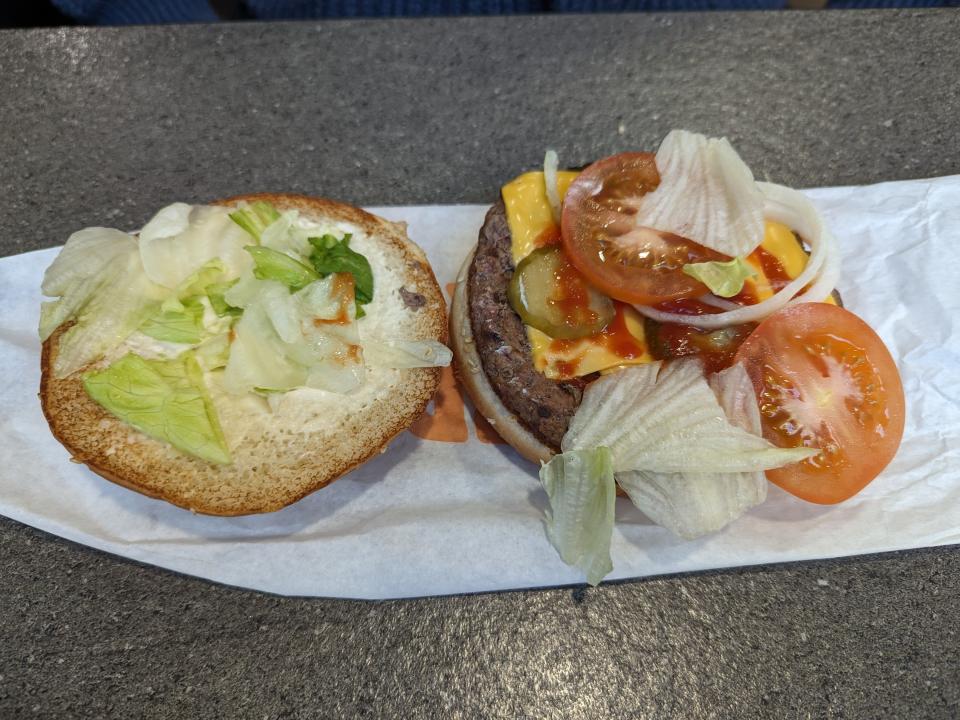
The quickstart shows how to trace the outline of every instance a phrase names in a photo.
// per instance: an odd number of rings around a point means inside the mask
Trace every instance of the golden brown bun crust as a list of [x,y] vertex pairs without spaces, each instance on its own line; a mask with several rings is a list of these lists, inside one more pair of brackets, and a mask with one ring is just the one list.
[[[231,443],[232,464],[216,465],[179,453],[167,444],[153,439],[114,417],[89,397],[82,386],[82,370],[60,380],[51,371],[60,338],[70,325],[64,324],[42,344],[41,407],[55,437],[70,451],[74,459],[108,480],[135,491],[199,513],[226,516],[268,512],[282,508],[323,487],[379,453],[424,412],[440,381],[440,368],[384,370],[354,394],[338,397],[311,391],[293,391],[277,413],[249,413],[243,406],[232,412],[244,425],[242,442]],[[405,226],[378,218],[357,208],[333,201],[299,195],[258,194],[233,197],[213,204],[228,205],[264,199],[282,210],[298,209],[301,214],[352,223],[376,241],[377,260],[370,258],[378,283],[370,313],[380,301],[396,317],[404,339],[431,339],[447,342],[445,302],[424,252],[406,237]],[[399,290],[423,297],[424,303],[408,308]],[[230,441],[230,420],[221,414],[221,421]],[[391,268],[377,275],[378,267]]]

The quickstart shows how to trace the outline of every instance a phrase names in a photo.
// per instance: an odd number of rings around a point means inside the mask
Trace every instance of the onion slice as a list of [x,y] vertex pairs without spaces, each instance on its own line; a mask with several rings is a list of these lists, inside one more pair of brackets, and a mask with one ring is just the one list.
[[[839,274],[839,257],[834,246],[834,239],[824,226],[818,212],[810,201],[798,191],[771,183],[757,182],[765,197],[764,218],[782,223],[795,231],[810,245],[811,253],[803,272],[773,296],[757,304],[715,314],[701,315],[686,315],[662,311],[648,306],[634,305],[641,314],[659,322],[691,325],[705,329],[715,329],[750,322],[758,322],[789,304],[823,301],[832,291]],[[803,289],[813,282],[812,288],[801,294]]]
[[729,300],[717,296],[711,293],[708,293],[696,299],[706,305],[726,311],[736,310],[744,306],[742,306]]
[[546,151],[544,159],[544,174],[547,198],[550,205],[554,221],[559,223],[561,216],[561,203],[558,185],[558,154],[551,149]]

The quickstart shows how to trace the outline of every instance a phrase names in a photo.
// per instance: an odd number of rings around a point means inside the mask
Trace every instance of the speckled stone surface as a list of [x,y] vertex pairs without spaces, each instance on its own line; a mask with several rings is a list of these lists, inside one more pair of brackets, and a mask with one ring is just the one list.
[[[800,186],[873,182],[960,172],[960,14],[952,12],[735,14],[436,20],[0,33],[0,255],[59,244],[70,231],[93,223],[137,227],[161,204],[260,190],[300,190],[367,204],[490,202],[502,180],[538,163],[548,145],[570,166],[624,148],[649,148],[676,125],[730,137],[758,176]],[[0,717],[310,718],[323,717],[484,718],[960,718],[960,552],[952,548],[630,582],[608,586],[376,603],[280,598],[228,588],[115,558],[0,519]]]

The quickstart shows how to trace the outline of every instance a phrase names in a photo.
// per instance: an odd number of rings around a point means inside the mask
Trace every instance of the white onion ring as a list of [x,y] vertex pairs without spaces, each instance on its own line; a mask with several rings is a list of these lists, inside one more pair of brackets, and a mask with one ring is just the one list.
[[839,279],[841,266],[840,255],[834,237],[825,229],[824,235],[829,240],[825,245],[828,254],[825,259],[819,275],[816,280],[807,291],[793,298],[788,304],[792,305],[807,302],[823,302],[833,291]]
[[555,222],[559,223],[561,215],[561,205],[558,184],[558,154],[553,150],[547,150],[545,154],[544,163],[544,173],[547,199],[551,207],[553,217]]
[[716,296],[711,293],[708,293],[696,299],[700,302],[706,305],[726,311],[735,310],[741,308],[742,306],[727,299]]
[[[757,182],[765,198],[764,217],[784,224],[799,234],[810,246],[811,252],[804,270],[794,279],[771,297],[757,304],[715,314],[699,315],[687,315],[657,310],[648,306],[634,305],[638,312],[658,322],[690,325],[705,329],[715,329],[743,323],[759,321],[788,305],[794,303],[824,300],[832,291],[839,274],[839,256],[829,246],[835,241],[824,228],[820,216],[810,201],[796,190],[771,183]],[[810,290],[797,297],[803,288],[816,279]]]

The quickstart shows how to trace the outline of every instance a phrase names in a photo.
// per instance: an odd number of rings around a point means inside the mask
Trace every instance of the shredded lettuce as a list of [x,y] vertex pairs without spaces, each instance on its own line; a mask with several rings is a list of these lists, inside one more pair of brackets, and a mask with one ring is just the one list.
[[[664,138],[656,155],[655,163],[660,175],[660,183],[656,189],[642,197],[637,213],[631,217],[638,228],[644,227],[677,234],[731,257],[747,255],[761,243],[764,235],[764,197],[750,170],[726,139],[710,138],[683,130],[673,130]],[[629,234],[621,237],[629,240]]]
[[239,280],[239,278],[229,282],[217,283],[212,283],[206,287],[205,292],[213,310],[220,317],[230,316],[236,317],[242,314],[242,308],[232,306],[226,299],[225,295]]
[[242,250],[249,241],[247,234],[232,222],[226,208],[211,206],[193,206],[177,203],[161,210],[140,232],[139,249],[145,272],[154,283],[173,290],[177,288],[208,261],[217,260],[222,263],[226,280],[236,277],[252,265],[251,257]]
[[225,291],[223,296],[224,300],[229,306],[243,310],[258,296],[260,287],[262,281],[258,281],[254,276],[252,272],[243,275]]
[[42,303],[39,331],[41,340],[46,340],[57,327],[76,316],[99,290],[115,280],[126,266],[131,256],[136,253],[136,239],[126,233],[108,228],[87,228],[71,235],[66,244],[45,272],[41,288],[44,295],[60,299]]
[[171,299],[179,300],[205,294],[209,286],[222,282],[226,274],[226,267],[218,258],[207,262],[186,278],[174,289]]
[[301,317],[296,299],[283,284],[273,281],[263,281],[261,285],[258,300],[265,311],[276,333],[283,342],[292,344],[300,341],[304,338],[301,326]]
[[233,328],[234,336],[223,378],[224,387],[230,393],[243,394],[260,387],[287,390],[304,385],[306,378],[306,370],[304,366],[288,357],[288,347],[278,336],[263,305],[253,301],[246,307],[243,315]]
[[756,275],[756,270],[740,256],[725,262],[715,261],[685,264],[682,269],[684,273],[705,284],[715,296],[727,298],[735,296],[741,291],[746,280]]
[[355,317],[355,306],[351,296],[345,308],[334,275],[314,282],[292,295],[286,287],[275,281],[243,279],[225,295],[228,302],[244,305],[244,314],[234,329],[235,337],[224,377],[224,386],[229,392],[238,394],[261,388],[282,391],[304,386],[340,393],[350,392],[364,382],[364,358]]
[[310,259],[316,272],[325,277],[330,274],[344,272],[349,273],[353,276],[355,297],[358,308],[357,317],[363,317],[365,313],[360,306],[372,302],[374,294],[374,283],[372,269],[367,258],[348,247],[352,234],[345,234],[343,238],[338,240],[334,235],[326,234],[321,237],[312,237],[308,239],[313,248]]
[[562,442],[562,450],[606,446],[611,448],[616,472],[639,470],[650,472],[749,472],[774,468],[805,459],[817,452],[807,448],[778,448],[762,438],[730,423],[704,377],[702,367],[697,360],[679,360],[667,364],[655,363],[630,367],[604,376],[590,384]]
[[143,321],[164,294],[162,289],[150,282],[143,271],[136,249],[116,261],[115,275],[111,273],[109,281],[100,286],[72,316],[75,322],[60,338],[53,366],[54,375],[59,378],[65,377],[98,359],[122,343]]
[[[285,212],[265,229],[261,235],[259,245],[288,254],[294,257],[308,257],[312,248],[307,238],[311,231],[300,227],[298,223],[299,213],[295,210]],[[316,234],[315,230],[311,233]]]
[[65,295],[79,283],[111,267],[116,260],[127,255],[131,250],[136,248],[136,238],[128,234],[115,229],[92,227],[73,233],[44,274],[41,288],[44,295],[54,297]]
[[[633,471],[616,474],[617,482],[627,493],[635,505],[657,524],[669,529],[684,539],[692,539],[721,529],[750,509],[766,500],[768,483],[762,471],[734,473],[657,473]],[[761,434],[761,419],[751,381],[742,365],[738,364],[709,377],[709,383],[729,421],[748,432],[757,435]]]
[[139,233],[140,238],[149,242],[155,239],[175,237],[186,231],[190,224],[190,215],[193,207],[187,203],[177,202],[169,205],[156,212]]
[[215,410],[204,382],[202,370],[193,354],[188,352],[173,360],[147,360],[131,353],[124,356],[103,370],[87,373],[83,377],[84,386],[89,396],[112,414],[150,436],[169,443],[182,452],[214,463],[225,464],[232,460]]
[[199,364],[204,371],[210,371],[223,368],[228,364],[231,346],[228,333],[221,333],[209,337],[196,347],[194,352]]
[[262,201],[256,201],[229,214],[230,219],[259,242],[264,231],[273,223],[280,219],[281,215],[270,203]]
[[180,309],[164,309],[163,303],[150,314],[139,328],[140,332],[155,339],[168,342],[181,343],[193,345],[201,342],[206,335],[203,322],[204,306],[196,299],[188,299],[180,303]]
[[314,269],[300,262],[286,254],[266,247],[252,245],[244,247],[254,259],[254,275],[257,279],[277,281],[288,287],[292,291],[297,291],[303,288],[320,277]]
[[613,527],[616,490],[611,453],[606,447],[567,451],[552,458],[550,462],[541,467],[540,478],[549,498],[550,506],[547,516],[547,535],[563,561],[582,570],[589,584],[596,585],[613,569],[610,552]]

